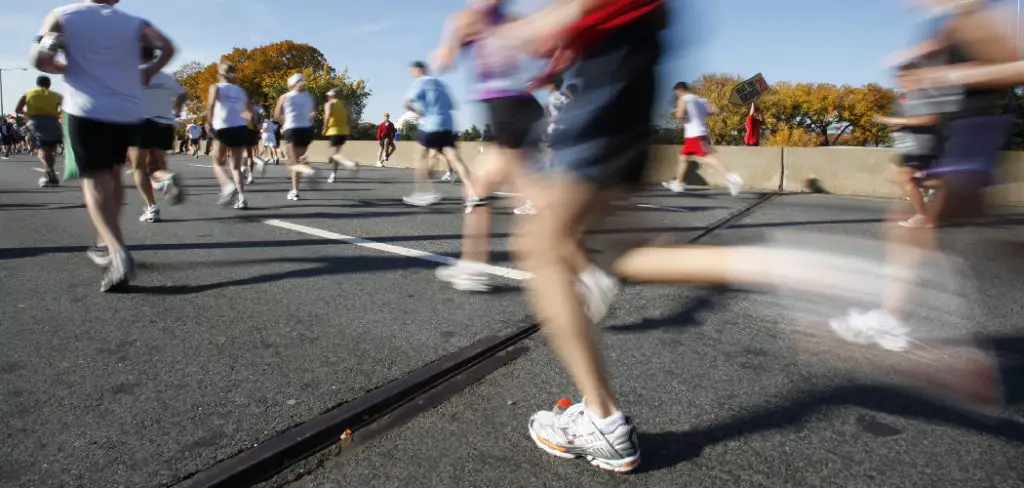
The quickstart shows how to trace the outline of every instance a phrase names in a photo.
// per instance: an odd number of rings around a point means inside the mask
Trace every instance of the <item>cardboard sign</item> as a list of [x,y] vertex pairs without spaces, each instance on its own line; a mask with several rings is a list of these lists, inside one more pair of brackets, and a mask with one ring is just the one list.
[[749,105],[761,97],[764,93],[768,91],[769,87],[762,74],[759,73],[754,76],[738,84],[731,93],[729,102],[734,105]]

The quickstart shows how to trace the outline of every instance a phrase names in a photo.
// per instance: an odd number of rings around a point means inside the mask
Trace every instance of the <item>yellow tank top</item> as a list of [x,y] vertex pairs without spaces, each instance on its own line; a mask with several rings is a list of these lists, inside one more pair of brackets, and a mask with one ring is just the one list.
[[337,101],[333,104],[329,120],[325,122],[327,129],[324,135],[331,136],[347,136],[350,134],[349,119],[349,113],[347,108],[341,101]]
[[61,95],[44,88],[37,87],[27,91],[25,96],[26,102],[26,115],[30,117],[39,116],[51,116],[55,117],[59,115],[59,109],[62,99]]

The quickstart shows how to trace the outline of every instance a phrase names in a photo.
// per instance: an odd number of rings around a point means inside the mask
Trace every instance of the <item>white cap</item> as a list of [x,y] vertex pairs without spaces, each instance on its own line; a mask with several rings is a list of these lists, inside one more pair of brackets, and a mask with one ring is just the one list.
[[303,75],[299,73],[296,73],[289,78],[287,82],[289,87],[293,87],[305,81],[305,79]]

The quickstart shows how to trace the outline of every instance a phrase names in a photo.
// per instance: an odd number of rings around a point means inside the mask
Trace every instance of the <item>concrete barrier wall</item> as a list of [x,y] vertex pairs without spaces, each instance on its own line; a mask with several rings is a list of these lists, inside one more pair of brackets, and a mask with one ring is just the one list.
[[[812,148],[746,147],[723,146],[716,148],[716,155],[733,170],[743,177],[746,189],[757,191],[772,191],[780,188],[787,192],[822,192],[840,195],[885,198],[902,198],[901,190],[887,181],[887,173],[898,156],[892,149],[851,147]],[[1024,152],[1005,152],[998,169],[1001,185],[994,190],[1000,201],[1015,205],[1024,205]],[[652,161],[645,176],[646,183],[657,183],[674,177],[679,163],[679,146],[660,145],[653,148]],[[688,185],[723,187],[723,175],[712,168],[690,162],[684,179]],[[351,141],[344,146],[344,155],[366,165],[376,164],[379,145],[373,141]],[[412,168],[418,146],[414,141],[399,141],[397,150],[387,166],[399,168]],[[478,156],[481,143],[471,142],[459,144],[461,156],[472,169]],[[310,160],[325,161],[331,151],[326,141],[317,141],[310,147]]]

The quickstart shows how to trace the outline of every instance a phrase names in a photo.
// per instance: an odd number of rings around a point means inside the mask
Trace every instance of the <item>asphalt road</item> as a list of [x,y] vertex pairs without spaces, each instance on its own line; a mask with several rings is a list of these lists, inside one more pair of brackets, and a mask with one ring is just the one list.
[[[100,295],[99,273],[83,256],[92,235],[76,185],[38,190],[33,164],[25,157],[0,162],[0,436],[0,487],[139,487],[167,485],[487,335],[515,328],[529,318],[515,279],[499,278],[499,289],[488,295],[464,295],[435,282],[432,260],[458,255],[461,222],[457,186],[443,185],[446,203],[426,210],[405,206],[399,198],[411,189],[408,172],[372,168],[304,193],[300,202],[287,202],[285,169],[275,166],[249,192],[250,210],[215,207],[217,187],[206,161],[175,158],[171,165],[188,181],[191,197],[182,207],[162,207],[164,223],[138,223],[139,198],[131,192],[123,219],[126,237],[141,267],[131,294]],[[293,486],[555,486],[571,482],[602,486],[1021,486],[1024,436],[1020,395],[1003,414],[1013,420],[993,425],[923,399],[883,387],[829,363],[803,357],[793,348],[785,305],[759,294],[683,287],[628,286],[604,326],[609,366],[625,407],[643,428],[644,469],[629,477],[608,476],[582,463],[554,461],[534,448],[524,433],[528,414],[573,391],[540,337],[530,340],[531,352],[448,402],[351,455],[330,459]],[[995,339],[995,347],[1021,347],[1020,267],[981,246],[986,237],[1023,237],[1019,226],[943,230],[945,246],[973,257],[967,279],[978,285],[975,333]],[[762,240],[769,231],[792,228],[836,235],[877,236],[886,202],[820,196],[791,196],[772,200],[735,227],[714,234],[708,242],[728,244]],[[733,198],[713,190],[673,195],[651,190],[598,231],[593,244],[599,252],[629,239],[671,232],[681,241],[756,198],[756,194]],[[509,266],[506,238],[511,217],[506,210],[496,223],[495,265]]]

